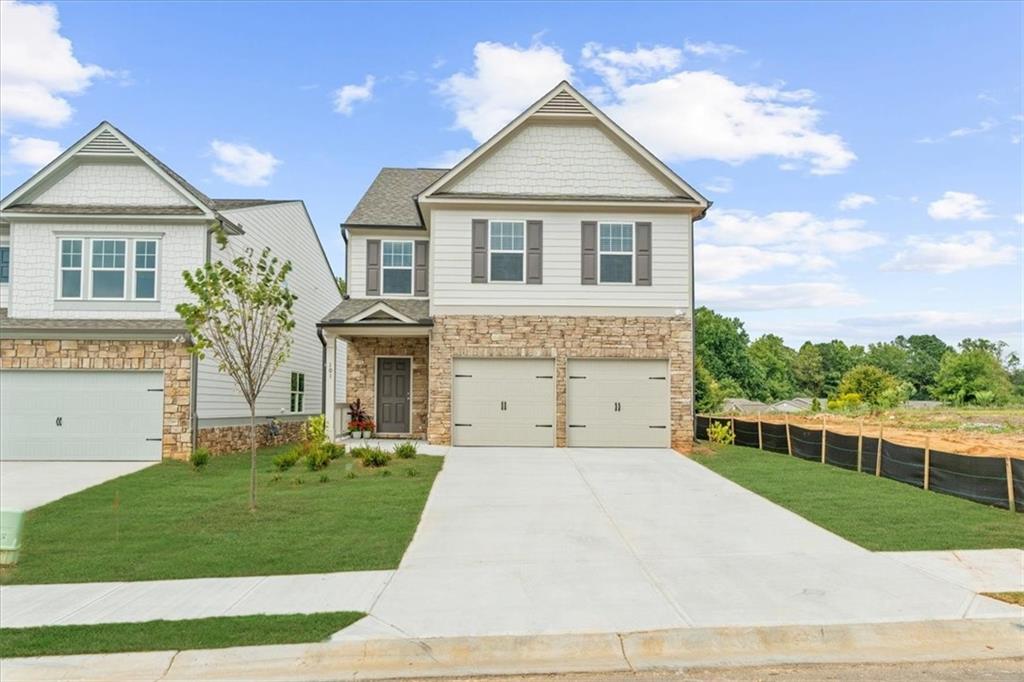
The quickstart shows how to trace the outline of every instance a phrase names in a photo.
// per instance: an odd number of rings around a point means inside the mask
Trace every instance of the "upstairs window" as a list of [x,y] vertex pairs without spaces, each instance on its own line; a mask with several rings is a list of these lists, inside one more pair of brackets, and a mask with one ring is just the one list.
[[633,264],[634,256],[633,223],[599,223],[599,283],[633,283]]
[[156,299],[157,240],[136,240],[134,246],[135,250],[134,257],[134,299],[151,300]]
[[299,413],[303,411],[304,388],[304,373],[291,372],[290,395],[290,412],[295,413]]
[[98,299],[125,299],[126,240],[104,239],[97,239],[92,241],[91,266],[91,297]]
[[61,239],[60,244],[60,297],[67,299],[77,299],[82,298],[83,239]]
[[8,284],[10,281],[10,247],[5,245],[0,247],[0,284]]
[[413,270],[413,241],[382,241],[382,285],[381,290],[383,294],[412,295]]
[[525,252],[524,245],[525,221],[491,221],[489,227],[489,282],[525,282],[524,269]]

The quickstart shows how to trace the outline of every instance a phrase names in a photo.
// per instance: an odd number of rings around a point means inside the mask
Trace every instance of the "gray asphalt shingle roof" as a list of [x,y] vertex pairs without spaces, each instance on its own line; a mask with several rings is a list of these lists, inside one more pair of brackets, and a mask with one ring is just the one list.
[[429,313],[429,301],[420,299],[369,298],[364,299],[345,299],[323,319],[322,324],[338,324],[359,314],[379,303],[383,303],[392,308],[397,312],[421,323],[427,323],[431,321]]
[[347,227],[369,226],[423,227],[414,197],[449,171],[447,169],[403,168],[383,168],[378,174],[345,222]]
[[78,332],[90,333],[103,332],[143,332],[173,334],[187,332],[186,327],[179,318],[124,319],[34,318],[9,318],[7,308],[0,308],[0,332],[17,332],[28,331],[73,333]]

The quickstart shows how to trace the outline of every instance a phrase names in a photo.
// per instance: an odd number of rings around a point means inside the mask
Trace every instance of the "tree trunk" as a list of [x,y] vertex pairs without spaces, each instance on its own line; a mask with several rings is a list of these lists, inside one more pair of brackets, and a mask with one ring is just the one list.
[[250,407],[250,478],[249,507],[250,511],[255,511],[256,507],[256,438],[255,415],[255,406],[253,403]]

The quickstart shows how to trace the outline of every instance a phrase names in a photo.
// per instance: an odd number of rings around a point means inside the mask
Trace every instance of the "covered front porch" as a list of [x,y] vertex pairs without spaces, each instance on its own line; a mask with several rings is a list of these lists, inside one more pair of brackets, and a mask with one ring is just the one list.
[[[339,341],[345,344],[345,368],[335,367],[336,353],[326,352],[325,411],[328,432],[339,440],[349,431],[348,405],[358,400],[374,424],[375,435],[384,438],[403,438],[422,439],[426,437],[429,387],[429,337],[432,325],[429,315],[428,301],[420,299],[346,299],[317,326],[327,348],[334,348]],[[336,377],[343,370],[345,378],[343,395],[337,386]]]

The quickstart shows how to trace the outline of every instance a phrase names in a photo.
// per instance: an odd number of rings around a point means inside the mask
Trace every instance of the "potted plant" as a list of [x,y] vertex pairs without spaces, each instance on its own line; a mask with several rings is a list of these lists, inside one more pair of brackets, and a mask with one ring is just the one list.
[[349,433],[352,438],[356,438],[361,437],[364,430],[364,425],[369,419],[366,411],[361,404],[361,400],[357,399],[356,401],[348,405],[349,415],[350,419],[348,425]]
[[372,437],[375,427],[374,421],[368,417],[366,420],[362,422],[362,438],[367,439]]

